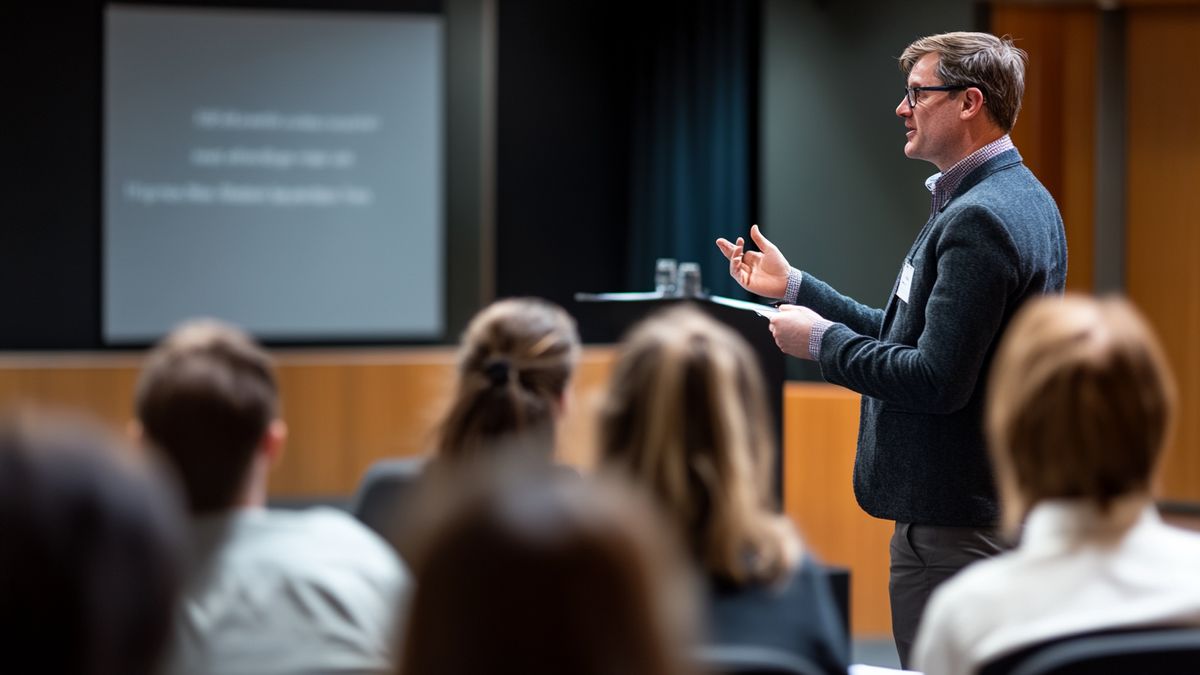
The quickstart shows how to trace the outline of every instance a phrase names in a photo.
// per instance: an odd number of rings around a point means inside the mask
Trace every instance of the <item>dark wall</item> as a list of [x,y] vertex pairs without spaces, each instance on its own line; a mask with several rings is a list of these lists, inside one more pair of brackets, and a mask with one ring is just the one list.
[[585,0],[578,2],[499,2],[497,195],[496,228],[497,296],[539,295],[569,307],[575,291],[624,291],[627,251],[625,228],[628,220],[632,90],[627,47],[636,15],[628,3]]
[[0,215],[0,348],[89,348],[99,344],[100,324],[99,262],[100,230],[100,59],[99,8],[65,9],[61,6],[54,11],[5,9],[0,19],[0,41],[6,52],[1,69],[5,104],[0,106],[0,152]]

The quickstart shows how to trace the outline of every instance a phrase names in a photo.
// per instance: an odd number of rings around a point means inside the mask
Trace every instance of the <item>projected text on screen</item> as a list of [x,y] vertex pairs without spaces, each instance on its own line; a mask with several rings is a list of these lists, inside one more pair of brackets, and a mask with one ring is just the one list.
[[191,315],[218,316],[242,325],[269,340],[418,339],[440,337],[443,330],[442,31],[439,16],[198,10],[110,6],[106,12],[105,118],[104,337],[111,342],[150,341]]

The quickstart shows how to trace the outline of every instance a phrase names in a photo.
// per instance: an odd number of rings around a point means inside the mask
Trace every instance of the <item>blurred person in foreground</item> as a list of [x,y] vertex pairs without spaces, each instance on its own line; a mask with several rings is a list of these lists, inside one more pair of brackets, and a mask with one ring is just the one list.
[[170,673],[384,673],[392,667],[391,637],[410,582],[401,561],[384,541],[346,514],[332,509],[290,511],[266,509],[268,474],[281,457],[287,430],[280,414],[276,377],[269,357],[247,334],[229,325],[209,320],[188,322],[168,335],[148,356],[137,387],[136,410],[140,437],[161,453],[178,474],[192,519],[192,557],[184,600],[177,616]]
[[580,479],[534,459],[529,453],[509,453],[449,464],[422,484],[411,559],[417,586],[403,646],[399,673],[406,675],[679,675],[687,672],[684,655],[692,611],[686,575],[653,513],[641,500],[614,485]]
[[1150,327],[1126,300],[1069,296],[1033,302],[1018,314],[1000,348],[988,388],[987,430],[1008,532],[1014,534],[1024,522],[1016,550],[969,567],[933,595],[914,650],[914,666],[931,675],[967,674],[1006,654],[1057,638],[1104,630],[1163,625],[1200,625],[1200,535],[1164,525],[1155,509],[1152,487],[1176,410],[1175,386],[1161,349]]
[[805,552],[791,522],[772,507],[771,486],[774,444],[762,374],[749,346],[727,327],[690,307],[660,313],[636,326],[621,344],[600,421],[600,448],[603,464],[630,479],[656,499],[707,580],[708,619],[711,644],[767,647],[807,659],[829,673],[845,673],[848,660],[848,643],[832,596],[826,571]]
[[150,675],[159,671],[169,634],[170,619],[182,584],[183,511],[164,480],[106,430],[81,418],[24,410],[0,418],[0,656],[0,671],[15,673],[68,673],[76,675]]

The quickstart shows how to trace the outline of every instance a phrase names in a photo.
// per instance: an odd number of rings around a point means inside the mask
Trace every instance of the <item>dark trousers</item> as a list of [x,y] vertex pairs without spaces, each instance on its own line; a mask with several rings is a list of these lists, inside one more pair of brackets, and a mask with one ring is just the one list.
[[908,668],[909,656],[926,603],[936,587],[972,562],[998,554],[1007,548],[995,528],[946,527],[910,524],[897,522],[890,543],[890,581],[889,586],[893,634],[902,667]]

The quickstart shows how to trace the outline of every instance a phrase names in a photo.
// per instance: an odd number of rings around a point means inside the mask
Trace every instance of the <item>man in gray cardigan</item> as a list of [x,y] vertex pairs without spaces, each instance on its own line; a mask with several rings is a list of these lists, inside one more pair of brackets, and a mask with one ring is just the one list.
[[889,302],[883,310],[864,306],[816,278],[791,267],[778,249],[753,226],[750,233],[760,251],[745,251],[743,239],[716,242],[729,261],[731,274],[747,290],[788,302],[769,327],[783,352],[819,363],[824,379],[863,394],[854,483],[856,498],[866,513],[897,522],[891,542],[891,596],[893,631],[901,661],[905,666],[924,606],[934,587],[974,560],[997,553],[1002,545],[995,532],[998,508],[982,430],[984,383],[993,353],[1009,320],[1026,298],[1063,291],[1068,263],[1063,223],[1053,198],[1023,164],[1009,137],[1024,90],[1025,54],[1008,40],[981,33],[950,33],[918,39],[899,58],[907,77],[906,93],[895,111],[906,127],[905,156],[934,163],[940,171],[925,182],[932,195],[931,213],[901,265]]

